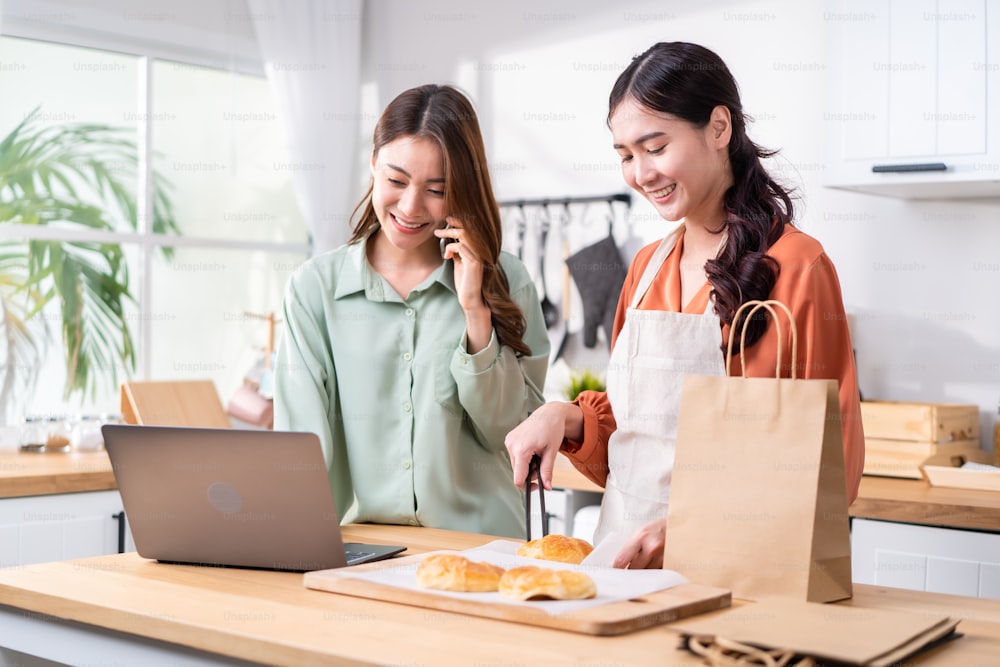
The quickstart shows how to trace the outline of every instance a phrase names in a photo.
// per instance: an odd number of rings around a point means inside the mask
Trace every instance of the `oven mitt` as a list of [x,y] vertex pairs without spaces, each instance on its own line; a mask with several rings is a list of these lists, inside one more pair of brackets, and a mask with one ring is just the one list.
[[600,241],[584,248],[567,258],[567,265],[581,295],[584,314],[583,334],[585,347],[594,348],[597,341],[597,327],[603,326],[609,348],[618,299],[627,274],[627,269],[613,237],[609,235]]

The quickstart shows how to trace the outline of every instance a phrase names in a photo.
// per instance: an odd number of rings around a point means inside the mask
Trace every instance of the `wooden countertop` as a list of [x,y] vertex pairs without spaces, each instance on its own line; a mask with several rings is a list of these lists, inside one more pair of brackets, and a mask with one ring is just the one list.
[[0,453],[0,498],[55,494],[115,489],[116,485],[110,461],[104,451],[90,452],[45,452],[41,453],[27,452],[23,453],[16,449],[2,449]]
[[853,517],[948,527],[1000,532],[1000,492],[931,486],[924,480],[919,480],[866,476],[862,480],[857,500],[850,506],[849,513]]
[[[694,657],[676,648],[676,636],[658,627],[614,637],[597,637],[305,589],[301,574],[160,564],[129,554],[33,565],[0,570],[0,603],[35,618],[63,619],[240,659],[283,665],[316,664],[428,664],[441,665],[534,664],[701,665]],[[868,586],[856,585],[854,598],[845,604],[866,608],[901,609],[963,618],[958,629],[966,636],[934,652],[907,662],[912,665],[990,664],[1000,652],[1000,602]],[[412,554],[445,548],[464,549],[483,544],[495,538],[425,528],[361,525],[345,527],[346,539],[408,545]]]

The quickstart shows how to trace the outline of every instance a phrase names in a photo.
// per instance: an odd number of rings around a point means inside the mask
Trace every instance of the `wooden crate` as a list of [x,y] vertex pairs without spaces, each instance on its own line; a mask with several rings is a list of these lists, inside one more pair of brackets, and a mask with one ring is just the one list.
[[978,405],[884,401],[861,401],[862,423],[866,439],[910,441],[933,443],[946,443],[967,440],[978,441],[980,436]]

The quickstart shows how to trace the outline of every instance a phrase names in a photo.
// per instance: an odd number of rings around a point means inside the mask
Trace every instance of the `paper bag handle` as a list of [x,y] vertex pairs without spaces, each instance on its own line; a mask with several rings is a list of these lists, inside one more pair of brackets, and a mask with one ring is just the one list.
[[777,338],[776,372],[775,377],[780,377],[780,366],[782,354],[782,333],[777,318],[777,313],[773,306],[780,307],[787,315],[790,323],[791,343],[791,379],[796,379],[797,339],[797,333],[796,324],[789,308],[782,302],[775,300],[751,300],[741,305],[734,315],[730,329],[727,347],[726,364],[726,376],[730,375],[732,355],[736,326],[741,314],[748,308],[752,308],[746,317],[741,328],[740,351],[741,375],[746,378],[745,347],[746,329],[747,323],[757,311],[763,308],[769,311],[775,323]]

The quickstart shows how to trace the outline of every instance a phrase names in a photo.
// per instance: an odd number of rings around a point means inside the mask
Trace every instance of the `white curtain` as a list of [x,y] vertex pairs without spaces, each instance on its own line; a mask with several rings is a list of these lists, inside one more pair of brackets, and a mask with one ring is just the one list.
[[349,216],[358,194],[352,186],[356,178],[355,165],[359,115],[362,18],[362,0],[247,0],[269,80],[276,95],[283,131],[289,148],[290,162],[286,167],[291,175],[299,202],[312,237],[314,255],[344,244],[349,235]]

